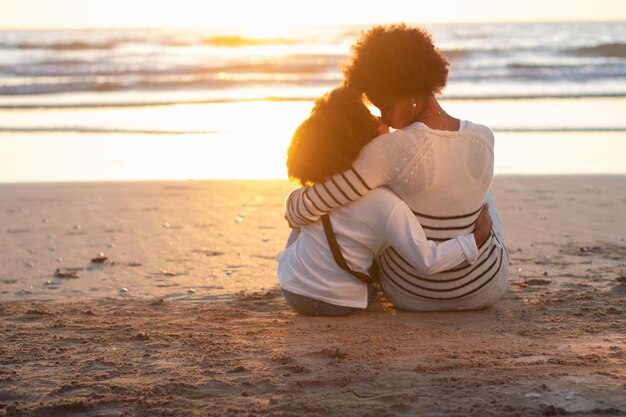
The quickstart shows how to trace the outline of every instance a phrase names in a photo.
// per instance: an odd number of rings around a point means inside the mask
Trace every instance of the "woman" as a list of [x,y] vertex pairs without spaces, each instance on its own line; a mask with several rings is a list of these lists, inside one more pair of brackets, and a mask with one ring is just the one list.
[[488,202],[494,225],[492,236],[479,255],[478,262],[434,274],[423,274],[393,247],[386,249],[379,258],[382,288],[388,299],[397,307],[417,311],[439,311],[481,309],[492,305],[504,294],[508,283],[508,251],[490,188],[493,177],[493,132],[486,126],[454,118],[443,110],[434,96],[446,86],[449,62],[433,44],[431,36],[425,30],[401,25],[375,26],[363,36],[354,47],[351,62],[344,70],[346,81],[351,87],[364,92],[369,101],[380,109],[383,121],[398,130],[375,139],[365,146],[350,168],[322,183],[296,190],[289,195],[286,206],[286,218],[293,228],[316,220],[322,215],[360,198],[376,187],[387,185],[408,204],[431,240],[440,241],[457,237],[471,230],[484,202]]
[[[430,274],[457,266],[462,262],[472,264],[478,255],[479,249],[490,237],[491,223],[486,208],[478,219],[475,231],[438,244],[427,240],[423,230],[407,205],[388,189],[381,187],[360,199],[333,212],[324,225],[319,221],[303,227],[300,233],[292,232],[286,249],[277,256],[279,282],[286,301],[297,311],[306,315],[334,316],[351,314],[368,306],[375,298],[377,290],[375,285],[369,285],[353,275],[366,274],[376,254],[390,244],[423,274]],[[288,153],[288,169],[290,177],[299,179],[303,184],[320,182],[349,167],[364,146],[381,132],[379,121],[373,117],[362,101],[361,94],[341,86],[317,101],[311,115],[295,132]],[[334,254],[330,245],[336,240],[338,246]],[[340,267],[341,259],[345,260],[347,271]],[[330,229],[334,230],[334,240]],[[337,252],[342,253],[337,260]]]

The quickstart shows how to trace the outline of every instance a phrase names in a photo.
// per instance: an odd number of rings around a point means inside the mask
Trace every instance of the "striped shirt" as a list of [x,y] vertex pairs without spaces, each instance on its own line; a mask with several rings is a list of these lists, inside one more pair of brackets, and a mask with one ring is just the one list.
[[490,189],[493,176],[493,133],[488,127],[467,121],[458,132],[432,129],[421,123],[415,123],[405,128],[378,137],[365,146],[349,170],[332,176],[325,182],[295,190],[286,198],[286,218],[293,228],[315,221],[323,214],[357,199],[375,187],[387,185],[408,204],[422,226],[428,239],[440,242],[472,232],[482,204],[486,201],[490,203],[490,213],[494,224],[491,236],[479,249],[479,260],[472,265],[466,264],[437,274],[427,275],[420,273],[391,246],[379,255],[382,287],[389,300],[399,307],[409,309],[423,300],[450,302],[473,294],[496,280],[508,280],[508,254],[502,229]]

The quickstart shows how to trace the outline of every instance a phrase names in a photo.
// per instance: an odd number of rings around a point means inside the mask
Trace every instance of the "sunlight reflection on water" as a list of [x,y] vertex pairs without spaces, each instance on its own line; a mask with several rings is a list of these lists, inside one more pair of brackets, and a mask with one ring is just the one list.
[[[285,157],[290,138],[297,125],[308,116],[313,103],[300,100],[296,102],[257,102],[199,105],[188,105],[131,109],[43,111],[27,111],[10,113],[13,125],[26,127],[35,117],[40,126],[67,126],[67,132],[3,132],[0,137],[0,182],[168,179],[239,178],[286,178]],[[540,118],[541,110],[555,107],[552,103],[493,103],[451,102],[446,106],[453,115],[488,124],[496,131],[496,174],[592,174],[599,173],[626,174],[626,132],[497,132],[504,122],[514,127],[517,121],[527,118],[520,124],[527,125],[530,118],[537,118],[537,128],[549,128],[551,123],[559,126],[559,117],[564,121],[567,114],[581,117],[594,107],[584,103],[559,103],[561,112],[550,118]],[[207,133],[185,134],[110,133],[106,134],[78,133],[81,127],[100,126],[104,132],[112,126],[130,131],[151,130],[165,132],[170,130]],[[609,108],[612,114],[596,120],[597,127],[611,127],[612,121],[617,121],[615,103],[611,101],[598,102],[594,108]],[[589,125],[591,119],[585,119],[585,127]]]

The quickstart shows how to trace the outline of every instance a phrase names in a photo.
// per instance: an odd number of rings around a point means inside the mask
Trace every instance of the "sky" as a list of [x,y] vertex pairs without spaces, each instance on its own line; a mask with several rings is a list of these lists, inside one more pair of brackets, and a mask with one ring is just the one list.
[[304,25],[311,26],[322,24],[360,24],[383,23],[404,21],[408,23],[509,21],[553,21],[618,20],[626,22],[626,0],[411,0],[356,0],[318,0],[314,1],[256,0],[227,0],[223,2],[206,0],[0,0],[0,28],[124,27],[189,27],[222,28],[260,34],[282,28],[292,28]]

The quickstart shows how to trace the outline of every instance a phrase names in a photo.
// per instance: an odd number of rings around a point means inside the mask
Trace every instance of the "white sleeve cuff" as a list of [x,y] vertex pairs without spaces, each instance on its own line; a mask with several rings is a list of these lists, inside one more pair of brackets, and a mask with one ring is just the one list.
[[460,245],[467,261],[471,264],[475,263],[478,257],[478,250],[475,239],[473,234],[466,234],[456,238]]

